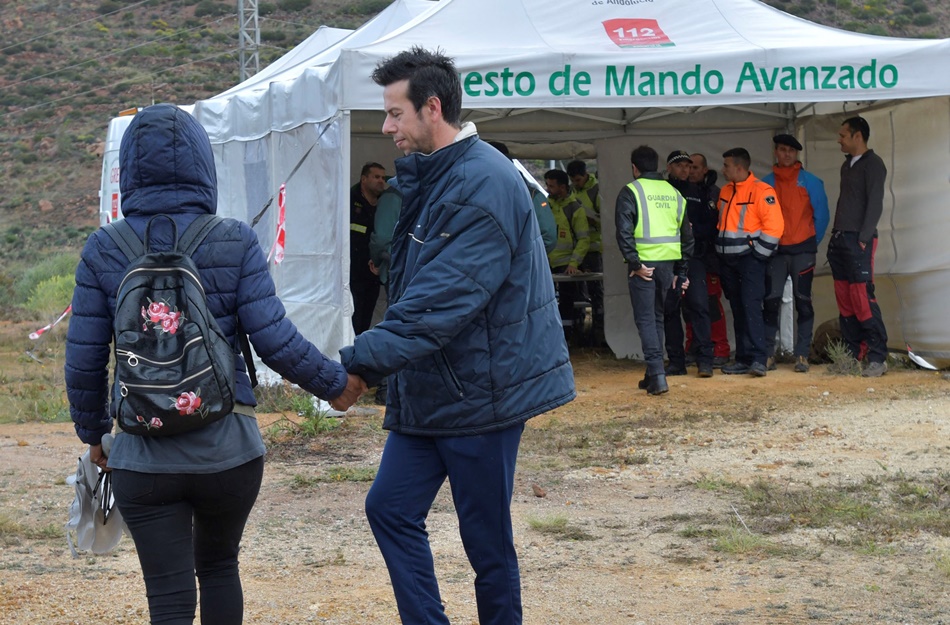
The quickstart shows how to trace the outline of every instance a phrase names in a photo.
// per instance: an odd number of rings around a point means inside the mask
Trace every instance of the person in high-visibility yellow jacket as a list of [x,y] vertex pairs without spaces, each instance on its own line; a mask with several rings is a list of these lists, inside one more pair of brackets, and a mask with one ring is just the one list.
[[[581,273],[581,265],[589,249],[589,226],[584,209],[571,192],[567,174],[560,170],[551,170],[545,173],[545,184],[548,190],[548,201],[557,226],[557,242],[554,249],[548,255],[549,263],[553,274],[575,275]],[[558,282],[558,303],[566,339],[570,340],[574,323],[574,304],[578,296],[578,283],[568,282]]]
[[749,152],[743,148],[733,148],[723,154],[724,163],[722,172],[727,182],[720,191],[718,236],[716,248],[720,259],[720,275],[723,289],[732,308],[736,343],[736,362],[721,369],[724,374],[751,374],[758,377],[767,375],[767,359],[763,310],[763,302],[767,289],[767,270],[769,257],[775,253],[784,230],[783,214],[774,189],[754,176],[750,170],[751,160]]
[[687,258],[693,249],[693,235],[686,213],[686,202],[682,195],[658,173],[659,156],[653,148],[644,145],[634,149],[630,156],[634,180],[621,190],[616,201],[615,215],[616,235],[619,248],[627,264],[628,284],[634,317],[647,367],[645,376],[638,386],[653,396],[668,392],[663,360],[664,307],[671,290],[683,291],[689,287]]
[[[599,184],[595,175],[589,172],[584,161],[575,160],[568,163],[567,172],[572,184],[574,196],[584,208],[588,221],[590,232],[590,246],[581,266],[585,272],[603,273],[603,266],[601,220],[601,198],[599,192]],[[604,344],[604,298],[603,281],[593,280],[584,283],[591,303],[592,315],[592,342],[595,347]]]

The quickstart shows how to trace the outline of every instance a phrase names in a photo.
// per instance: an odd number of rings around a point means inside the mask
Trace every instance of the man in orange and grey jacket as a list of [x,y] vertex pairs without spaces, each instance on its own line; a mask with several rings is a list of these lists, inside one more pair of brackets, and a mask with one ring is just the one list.
[[724,292],[732,308],[736,341],[736,362],[721,369],[726,374],[750,373],[760,378],[767,375],[763,302],[766,292],[766,273],[769,257],[775,253],[784,230],[782,212],[773,188],[755,177],[750,170],[751,157],[745,148],[733,148],[723,153],[724,163],[722,172],[727,183],[720,191],[719,204],[720,215],[716,248],[720,258],[720,275]]
[[765,339],[769,370],[774,369],[775,339],[779,329],[779,314],[786,281],[790,276],[797,319],[793,353],[795,357],[794,371],[803,373],[809,370],[808,357],[812,338],[814,315],[812,300],[812,285],[816,264],[817,247],[821,241],[829,223],[828,203],[822,180],[804,169],[798,158],[802,146],[795,137],[787,134],[779,134],[773,137],[775,161],[772,172],[763,177],[764,182],[774,187],[780,203],[784,222],[784,230],[776,254],[770,259],[768,273],[768,290],[764,303]]

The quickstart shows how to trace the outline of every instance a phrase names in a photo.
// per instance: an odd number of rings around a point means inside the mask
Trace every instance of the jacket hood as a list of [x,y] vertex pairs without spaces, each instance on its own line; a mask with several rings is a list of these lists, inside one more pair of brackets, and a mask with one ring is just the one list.
[[703,181],[702,186],[709,187],[715,185],[718,179],[718,175],[715,170],[709,169],[706,174]]
[[162,213],[215,213],[217,202],[216,172],[210,141],[203,127],[189,114],[172,104],[158,104],[146,108],[136,115],[123,137],[120,146],[120,188],[122,196],[122,211],[124,215],[152,215]]

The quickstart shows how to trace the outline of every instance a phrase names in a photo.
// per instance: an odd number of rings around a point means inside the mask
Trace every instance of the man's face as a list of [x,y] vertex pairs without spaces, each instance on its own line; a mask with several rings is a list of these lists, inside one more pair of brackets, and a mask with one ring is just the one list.
[[691,158],[691,162],[689,166],[689,181],[696,184],[699,184],[703,182],[708,171],[708,168],[703,158],[698,155],[693,155]]
[[572,184],[575,189],[582,189],[587,182],[589,178],[588,173],[571,176],[570,179]]
[[722,172],[725,179],[729,182],[738,182],[744,180],[742,176],[743,171],[741,167],[736,163],[732,157],[725,157]]
[[678,160],[667,165],[667,170],[670,178],[682,181],[689,179],[690,167],[690,161],[684,160]]
[[849,154],[853,154],[858,143],[855,137],[860,137],[860,133],[853,133],[847,124],[843,124],[840,128],[838,134],[838,142],[843,153]]
[[386,183],[385,170],[377,168],[370,168],[367,174],[361,177],[361,189],[364,195],[369,198],[378,198],[386,187]]
[[775,156],[776,162],[779,167],[792,167],[798,160],[799,151],[789,145],[779,144],[775,148]]
[[434,151],[434,131],[423,112],[417,111],[408,97],[408,79],[392,83],[384,88],[384,108],[386,116],[382,129],[383,133],[392,136],[398,149],[407,155],[414,152],[428,154]]
[[555,179],[549,178],[545,178],[545,185],[550,196],[556,199],[562,199],[567,196],[567,189],[566,185],[559,184]]

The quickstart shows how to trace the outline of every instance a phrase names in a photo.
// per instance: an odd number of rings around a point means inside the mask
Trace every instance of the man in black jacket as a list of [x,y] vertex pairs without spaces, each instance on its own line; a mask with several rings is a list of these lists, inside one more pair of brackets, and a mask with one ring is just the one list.
[[628,270],[628,286],[635,319],[647,368],[645,376],[638,386],[652,395],[664,394],[669,390],[663,363],[664,307],[671,290],[678,296],[690,286],[687,277],[689,255],[693,248],[692,232],[685,214],[685,199],[657,172],[659,159],[655,150],[645,145],[632,150],[631,161],[634,180],[623,188],[617,196],[615,212],[616,238]]
[[887,335],[880,308],[876,300],[873,278],[874,256],[878,240],[876,227],[883,211],[884,187],[887,171],[883,160],[866,146],[871,131],[866,120],[860,117],[851,117],[842,124],[838,133],[838,144],[847,156],[841,168],[840,192],[827,254],[833,278],[842,336],[852,356],[860,360],[864,355],[861,350],[866,347],[867,365],[862,374],[866,377],[878,377],[886,373]]
[[[708,206],[702,200],[702,189],[688,180],[692,162],[689,154],[682,150],[674,150],[667,158],[668,182],[685,198],[687,217],[693,230],[694,240],[693,252],[689,257],[687,278],[691,287],[682,293],[675,289],[668,294],[664,313],[666,349],[669,361],[666,371],[667,376],[686,375],[685,337],[681,318],[681,312],[692,326],[693,339],[696,343],[697,361],[699,377],[713,377],[713,349],[706,281],[706,264],[703,259],[706,250],[705,243],[711,239],[707,236],[701,242],[696,233],[705,225]],[[715,227],[711,233],[715,237]]]

